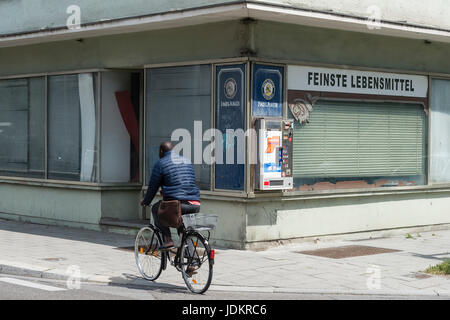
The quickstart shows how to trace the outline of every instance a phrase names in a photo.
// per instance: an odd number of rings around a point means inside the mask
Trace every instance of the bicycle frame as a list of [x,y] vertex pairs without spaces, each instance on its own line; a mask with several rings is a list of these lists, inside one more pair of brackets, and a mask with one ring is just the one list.
[[[150,223],[148,226],[141,228],[136,238],[135,245],[135,258],[139,270],[145,279],[154,281],[160,276],[161,272],[167,268],[168,261],[173,266],[180,272],[189,290],[194,293],[203,293],[209,288],[212,278],[215,254],[215,250],[211,249],[209,243],[209,239],[210,233],[208,228],[201,228],[195,229],[190,226],[186,228],[183,224],[179,231],[181,245],[177,248],[175,253],[175,248],[164,250],[159,250],[162,243],[163,233],[159,228]],[[140,254],[151,256],[150,259],[159,259],[159,268],[153,273],[148,273],[142,269],[140,258]],[[152,234],[150,239],[145,237],[146,229],[151,229]],[[208,269],[201,268],[206,261],[209,267]],[[208,231],[208,236],[201,233],[203,231]],[[194,276],[199,273],[200,267],[202,271],[198,276]],[[142,251],[145,245],[145,253]],[[206,272],[207,276],[206,280],[204,277]],[[204,282],[205,284],[199,284]]]
[[[200,237],[204,239],[206,243],[209,243],[210,233],[208,230],[208,236],[206,239],[204,236],[194,229],[189,228],[185,229],[184,225],[181,234],[182,236],[180,240],[180,247],[176,251],[175,256],[172,261],[170,254],[170,249],[166,251],[162,252],[161,257],[163,260],[163,264],[162,268],[164,271],[167,267],[167,261],[179,271],[181,271],[181,267],[182,267],[180,262],[181,250],[182,249],[181,244],[183,244],[186,238],[190,235],[195,235]],[[158,238],[161,239],[162,232],[158,227],[154,226],[155,234],[157,234]],[[209,257],[207,257],[213,265],[215,260]],[[153,235],[152,240],[153,242]]]

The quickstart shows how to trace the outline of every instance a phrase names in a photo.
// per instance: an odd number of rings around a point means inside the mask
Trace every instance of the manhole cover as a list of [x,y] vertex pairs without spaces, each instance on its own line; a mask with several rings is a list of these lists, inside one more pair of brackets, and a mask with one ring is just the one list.
[[371,255],[385,253],[397,252],[400,250],[395,250],[391,249],[381,248],[366,246],[352,245],[347,246],[329,248],[326,248],[308,251],[300,251],[296,253],[298,253],[317,256],[338,259],[361,256]]
[[401,276],[405,278],[422,279],[426,279],[432,277],[431,275],[420,272],[413,272],[409,273]]

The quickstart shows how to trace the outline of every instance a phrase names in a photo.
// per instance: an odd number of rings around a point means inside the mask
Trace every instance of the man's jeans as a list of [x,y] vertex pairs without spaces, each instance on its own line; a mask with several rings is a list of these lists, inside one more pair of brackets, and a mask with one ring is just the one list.
[[[151,209],[155,226],[157,226],[162,232],[165,237],[171,237],[170,228],[162,225],[159,222],[157,214],[159,206],[161,202],[162,201],[159,201],[153,205]],[[200,205],[194,205],[190,204],[186,201],[180,201],[181,203],[181,214],[187,214],[198,213],[200,210]],[[178,234],[182,233],[181,232],[181,228],[182,227],[178,228]]]

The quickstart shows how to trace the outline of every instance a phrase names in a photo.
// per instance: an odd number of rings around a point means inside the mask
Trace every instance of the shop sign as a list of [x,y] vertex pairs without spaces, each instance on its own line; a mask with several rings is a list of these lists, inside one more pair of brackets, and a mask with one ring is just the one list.
[[283,113],[283,82],[284,68],[277,66],[257,64],[253,64],[253,94],[252,115],[255,117],[282,117]]
[[425,76],[402,74],[352,70],[328,68],[321,68],[302,66],[288,66],[288,80],[287,85],[289,90],[317,91],[359,94],[397,96],[426,98],[428,90],[428,78]]
[[238,152],[236,138],[232,136],[227,136],[227,129],[237,130],[245,128],[245,64],[239,64],[235,65],[226,65],[216,66],[216,127],[222,134],[223,149],[217,152],[222,152],[224,159],[228,159],[228,155],[232,155],[233,159],[232,163],[220,164],[215,164],[215,188],[220,189],[242,190],[244,187],[244,164],[238,163]]

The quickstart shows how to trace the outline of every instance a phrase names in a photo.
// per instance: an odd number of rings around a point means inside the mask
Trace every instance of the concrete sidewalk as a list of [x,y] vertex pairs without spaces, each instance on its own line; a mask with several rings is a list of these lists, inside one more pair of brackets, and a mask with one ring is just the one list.
[[[407,238],[406,234],[389,237],[363,240],[342,236],[341,240],[323,241],[286,245],[258,252],[221,249],[216,249],[213,281],[210,290],[297,293],[389,295],[409,295],[450,296],[450,276],[430,276],[420,272],[430,266],[441,262],[450,256],[450,230],[412,233],[413,238]],[[134,246],[134,237],[118,234],[0,220],[0,273],[60,279],[70,279],[79,274],[81,280],[126,285],[140,285],[156,288],[186,288],[180,273],[169,265],[156,282],[149,282],[142,279],[136,267],[133,251],[122,249]],[[359,245],[399,250],[393,252],[336,259],[298,253],[301,251],[340,247],[350,245]]]

